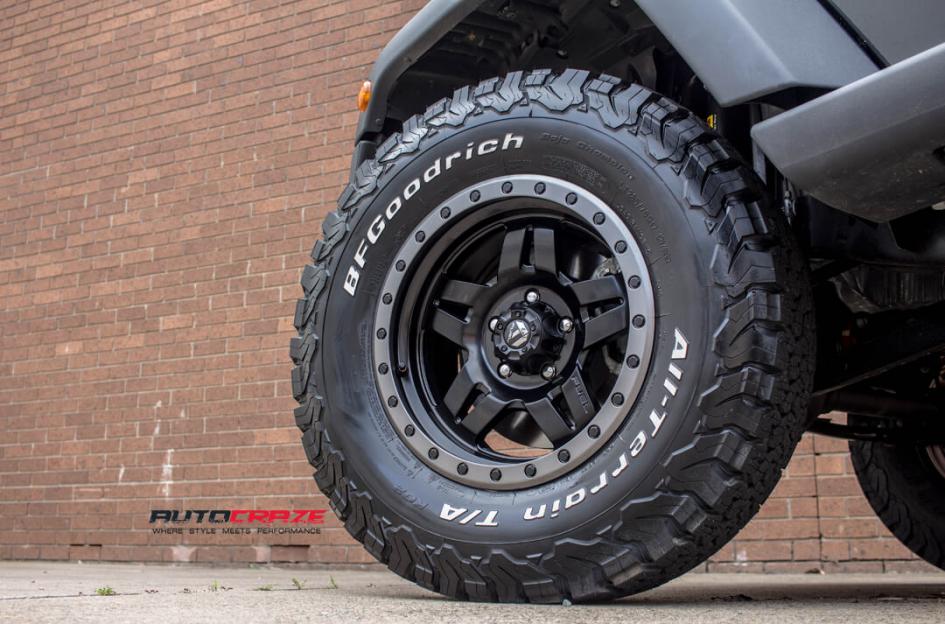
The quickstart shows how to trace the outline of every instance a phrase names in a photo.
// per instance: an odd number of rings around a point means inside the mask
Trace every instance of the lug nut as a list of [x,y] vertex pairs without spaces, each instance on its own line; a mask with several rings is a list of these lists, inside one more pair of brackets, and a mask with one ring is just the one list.
[[549,380],[553,378],[557,373],[556,367],[549,365],[544,367],[541,374],[544,379]]
[[569,333],[573,330],[574,324],[571,318],[562,318],[559,322],[559,328],[562,332]]
[[534,304],[540,300],[540,296],[537,290],[528,290],[525,296],[525,302]]
[[498,326],[499,320],[497,317],[493,317],[489,322],[488,326],[490,331],[494,332],[496,331]]
[[502,363],[498,368],[498,373],[501,377],[506,378],[510,376],[512,372],[511,368],[508,364]]

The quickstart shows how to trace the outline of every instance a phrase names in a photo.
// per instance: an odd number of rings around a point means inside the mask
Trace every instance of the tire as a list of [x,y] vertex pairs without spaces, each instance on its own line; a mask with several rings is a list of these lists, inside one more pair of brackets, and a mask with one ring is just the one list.
[[[755,513],[774,487],[802,432],[813,373],[813,324],[807,271],[782,214],[765,203],[759,182],[728,145],[689,112],[641,86],[622,86],[615,78],[569,70],[518,72],[458,90],[411,119],[356,171],[312,252],[313,265],[305,267],[294,321],[300,335],[291,344],[296,421],[317,483],[348,532],[394,572],[429,589],[462,600],[547,603],[607,599],[646,590],[688,571],[722,547]],[[573,189],[576,208],[599,197],[615,220],[606,224],[632,232],[631,244],[607,248],[620,262],[638,251],[651,288],[652,310],[639,312],[626,336],[652,335],[652,348],[626,364],[639,370],[639,387],[591,402],[598,415],[623,409],[612,436],[585,428],[567,443],[598,434],[580,461],[555,452],[565,467],[535,474],[536,486],[527,485],[528,468],[512,462],[491,487],[469,485],[473,470],[440,461],[411,450],[420,427],[405,429],[397,419],[412,396],[381,395],[378,389],[398,374],[411,380],[426,373],[377,358],[394,338],[376,322],[411,291],[436,278],[434,272],[404,277],[398,292],[384,291],[406,254],[441,244],[423,236],[422,224],[448,218],[488,180],[506,180],[500,192],[517,193],[528,176],[544,176],[549,188]],[[437,176],[425,175],[448,154],[469,150],[470,156]],[[451,230],[436,241],[464,241],[464,236]],[[639,293],[618,280],[629,303]],[[571,193],[554,208],[567,210]],[[588,341],[590,319],[579,334]],[[433,418],[417,409],[408,417]],[[523,188],[545,190],[544,182]],[[622,349],[619,339],[605,349]]]
[[862,490],[872,508],[883,523],[908,549],[931,564],[945,571],[945,453],[941,447],[935,448],[885,444],[876,442],[850,441],[850,449],[852,462]]

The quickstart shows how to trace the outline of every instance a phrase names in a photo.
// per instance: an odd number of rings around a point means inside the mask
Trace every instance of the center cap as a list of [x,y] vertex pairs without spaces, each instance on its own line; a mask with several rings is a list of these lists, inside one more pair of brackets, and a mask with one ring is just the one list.
[[504,341],[510,348],[519,349],[525,346],[531,338],[531,331],[528,325],[524,320],[516,319],[508,323],[504,332]]

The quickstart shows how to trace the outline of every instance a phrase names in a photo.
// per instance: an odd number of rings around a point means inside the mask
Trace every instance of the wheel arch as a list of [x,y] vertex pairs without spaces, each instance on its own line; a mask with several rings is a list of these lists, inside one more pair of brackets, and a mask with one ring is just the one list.
[[[751,0],[706,0],[697,6],[682,0],[516,0],[431,0],[383,49],[370,74],[372,98],[359,120],[352,170],[373,155],[375,147],[407,118],[462,86],[511,71],[546,68],[558,71],[568,67],[611,74],[625,80],[639,82],[675,99],[696,112],[710,113],[709,105],[731,111],[748,102],[765,101],[788,107],[849,83],[879,69],[864,49],[849,35],[826,0],[807,0],[763,6]],[[736,146],[748,144],[747,127],[724,129]],[[809,43],[801,48],[795,43],[801,35]]]

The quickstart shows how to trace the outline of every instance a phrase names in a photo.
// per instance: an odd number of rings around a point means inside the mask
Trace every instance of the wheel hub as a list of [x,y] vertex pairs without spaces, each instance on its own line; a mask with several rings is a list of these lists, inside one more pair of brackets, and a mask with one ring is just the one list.
[[647,373],[655,334],[653,294],[644,257],[628,228],[606,204],[585,189],[552,177],[524,175],[485,180],[456,194],[423,219],[405,240],[385,279],[375,318],[374,354],[377,385],[393,427],[405,445],[423,462],[451,480],[481,488],[506,490],[536,486],[577,468],[617,432],[630,413]]
[[507,364],[513,372],[522,375],[540,375],[547,366],[555,367],[562,354],[562,349],[565,345],[565,335],[559,328],[561,318],[557,310],[543,302],[537,300],[532,303],[524,301],[514,303],[505,311],[496,317],[483,341],[487,345],[490,341],[494,348],[493,354],[501,364]]

